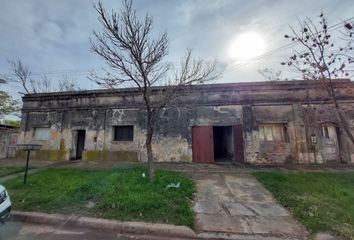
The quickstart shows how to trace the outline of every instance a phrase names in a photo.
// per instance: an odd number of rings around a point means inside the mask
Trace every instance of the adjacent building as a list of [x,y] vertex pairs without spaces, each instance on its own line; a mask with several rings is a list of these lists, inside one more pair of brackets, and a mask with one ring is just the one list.
[[[316,163],[354,163],[354,146],[340,127],[336,114],[326,93],[316,81],[281,81],[279,82],[263,82],[196,85],[184,89],[179,92],[179,99],[173,107],[164,109],[161,113],[154,137],[153,146],[155,160],[167,162],[235,162],[255,164],[272,164],[295,163],[301,164]],[[145,144],[145,115],[143,102],[138,90],[134,88],[124,89],[30,94],[23,96],[22,120],[18,143],[39,143],[43,147],[33,155],[35,158],[49,160],[64,160],[80,159],[92,161],[146,161]],[[335,89],[339,103],[350,127],[354,130],[354,84],[349,80],[335,80]],[[154,88],[153,92],[159,92],[162,88]]]
[[0,159],[15,157],[16,151],[16,146],[18,134],[19,130],[16,127],[4,124],[0,124]]

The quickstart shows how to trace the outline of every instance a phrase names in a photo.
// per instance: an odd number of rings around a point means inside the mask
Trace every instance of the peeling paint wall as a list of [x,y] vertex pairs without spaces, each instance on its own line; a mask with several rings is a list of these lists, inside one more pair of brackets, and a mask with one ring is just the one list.
[[[273,85],[265,83],[196,86],[190,91],[181,93],[181,101],[176,107],[164,109],[161,113],[157,123],[153,140],[154,161],[181,162],[192,162],[192,126],[230,126],[243,125],[244,150],[246,162],[258,164],[305,163],[324,163],[333,161],[354,162],[354,149],[353,145],[338,126],[332,110],[328,110],[318,99],[321,95],[316,89],[310,89],[295,81],[291,83],[281,83]],[[34,143],[42,145],[42,149],[33,155],[40,159],[48,158],[52,160],[72,159],[76,157],[77,130],[85,130],[85,145],[83,153],[83,160],[112,160],[121,161],[125,158],[130,161],[146,161],[145,137],[146,129],[144,108],[141,103],[142,99],[136,91],[132,89],[112,91],[86,91],[75,93],[61,93],[29,95],[23,98],[24,106],[19,139],[19,143]],[[286,128],[286,141],[266,141],[260,139],[259,124],[284,124]],[[134,125],[134,137],[132,141],[114,141],[114,126]],[[351,85],[338,91],[345,97],[345,105],[348,110],[353,109],[354,103],[354,87]],[[50,140],[34,140],[34,132],[36,127],[46,127],[50,129]],[[329,139],[324,139],[321,126],[325,123],[331,123],[335,127],[331,130]],[[348,111],[348,118],[353,129],[354,111]],[[310,139],[312,134],[317,135],[317,145],[312,145]],[[304,104],[304,98],[311,103]]]
[[[315,163],[348,162],[352,161],[348,153],[353,151],[353,146],[344,133],[340,131],[336,124],[338,124],[338,120],[335,113],[327,106],[321,104],[311,105],[303,105],[294,103],[290,105],[264,106],[253,106],[245,108],[249,117],[248,122],[251,127],[245,129],[245,150],[247,157],[247,161],[251,163],[271,164],[288,163],[297,163],[302,164]],[[287,141],[265,141],[260,139],[258,126],[263,123],[282,123],[286,125],[288,138]],[[322,126],[327,126],[330,122],[329,135],[329,139],[323,135]],[[314,145],[311,141],[311,135],[315,135],[317,140]],[[341,141],[337,139],[346,139]]]
[[[275,164],[287,162],[290,163],[294,163],[296,156],[296,151],[295,153],[296,146],[294,123],[294,115],[292,105],[279,105],[277,106],[267,105],[265,106],[249,106],[245,109],[248,116],[249,116],[247,120],[250,126],[245,129],[245,150],[248,162],[252,163]],[[287,128],[287,141],[266,141],[260,139],[259,124],[275,124],[284,124]]]
[[[138,159],[143,162],[147,160],[145,145],[145,130],[144,113],[139,109],[107,109],[105,110],[77,110],[65,111],[60,113],[54,112],[34,112],[28,113],[24,119],[27,118],[26,127],[21,133],[20,140],[21,143],[34,143],[42,145],[42,149],[33,155],[32,157],[43,158],[50,156],[50,160],[61,160],[56,158],[56,156],[67,160],[75,158],[77,135],[76,137],[76,130],[86,130],[85,143],[85,151],[133,152],[137,153]],[[166,109],[161,112],[161,116],[158,122],[153,140],[153,147],[155,160],[160,161],[179,162],[177,161],[192,162],[191,137],[191,130],[192,126],[201,125],[223,125],[230,126],[242,123],[242,106],[207,106],[191,109],[182,108]],[[114,126],[120,126],[123,125],[134,125],[134,137],[133,141],[114,141],[113,137],[114,133]],[[43,141],[34,139],[34,132],[36,127],[46,127],[50,128],[50,140]],[[63,154],[54,155],[42,151],[50,151],[63,151]],[[91,154],[102,158],[106,158],[104,155]],[[60,142],[62,141],[63,149],[60,149]],[[83,158],[86,159],[88,155],[85,152]],[[43,152],[43,157],[39,153]]]

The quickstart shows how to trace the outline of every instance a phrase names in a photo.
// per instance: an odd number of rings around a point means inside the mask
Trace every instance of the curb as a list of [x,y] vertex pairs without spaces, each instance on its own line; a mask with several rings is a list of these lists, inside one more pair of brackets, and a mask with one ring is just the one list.
[[58,225],[64,227],[77,227],[111,231],[116,231],[122,234],[147,235],[153,236],[174,237],[189,239],[194,239],[198,238],[195,232],[191,228],[184,226],[179,226],[167,224],[136,222],[125,222],[114,220],[100,219],[96,218],[82,217],[74,215],[50,214],[35,212],[29,212],[11,211],[10,220],[41,224]]
[[[305,239],[301,237],[278,236],[259,234],[241,234],[233,233],[211,232],[205,232],[197,234],[190,228],[185,226],[179,226],[167,224],[150,223],[140,222],[125,222],[114,220],[102,219],[86,217],[82,217],[75,215],[51,214],[36,212],[32,212],[12,211],[9,220],[32,223],[37,224],[54,225],[61,228],[65,227],[74,228],[85,228],[102,231],[113,231],[118,233],[118,235],[128,235],[139,236],[143,239],[188,239],[229,240],[296,240]],[[134,238],[123,238],[126,239],[136,239]]]

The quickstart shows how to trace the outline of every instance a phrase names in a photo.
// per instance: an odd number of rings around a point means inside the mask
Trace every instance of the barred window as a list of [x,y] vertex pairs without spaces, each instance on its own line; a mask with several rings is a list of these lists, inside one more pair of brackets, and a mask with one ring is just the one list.
[[273,123],[271,124],[260,124],[259,127],[259,139],[262,141],[279,141],[288,142],[287,124],[279,123]]
[[130,125],[126,125],[124,126],[114,126],[113,129],[114,131],[113,136],[113,140],[116,141],[133,141],[134,137],[134,126]]

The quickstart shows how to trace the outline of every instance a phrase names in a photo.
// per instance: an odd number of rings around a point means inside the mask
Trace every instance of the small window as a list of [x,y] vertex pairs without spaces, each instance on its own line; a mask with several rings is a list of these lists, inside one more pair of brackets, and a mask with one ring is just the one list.
[[260,124],[259,127],[259,139],[263,141],[281,141],[288,142],[287,125],[285,124]]
[[322,126],[322,129],[323,137],[329,139],[329,126]]
[[114,126],[113,128],[114,132],[113,139],[115,141],[133,141],[134,135],[134,126]]
[[323,124],[322,127],[322,134],[324,138],[329,139],[336,140],[337,136],[336,128],[335,125],[329,124]]
[[44,128],[40,127],[38,128],[34,128],[34,139],[37,140],[49,140],[50,138],[50,128]]

